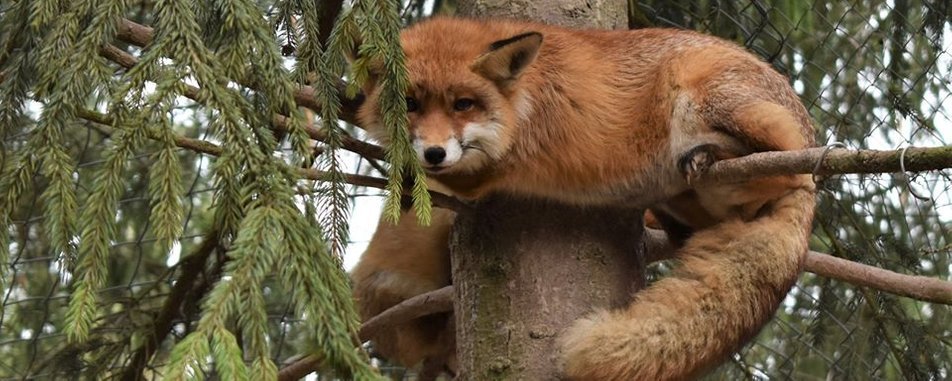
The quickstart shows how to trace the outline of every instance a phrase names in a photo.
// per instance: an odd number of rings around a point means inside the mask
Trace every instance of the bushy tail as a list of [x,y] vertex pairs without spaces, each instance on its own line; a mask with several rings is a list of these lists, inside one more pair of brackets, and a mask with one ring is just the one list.
[[674,273],[635,295],[634,302],[625,310],[602,312],[578,321],[565,334],[562,340],[566,375],[572,380],[676,380],[696,378],[720,363],[755,335],[770,318],[799,275],[808,244],[815,202],[812,189],[797,189],[778,199],[764,215],[748,222],[725,222],[695,233],[677,253],[682,264]]

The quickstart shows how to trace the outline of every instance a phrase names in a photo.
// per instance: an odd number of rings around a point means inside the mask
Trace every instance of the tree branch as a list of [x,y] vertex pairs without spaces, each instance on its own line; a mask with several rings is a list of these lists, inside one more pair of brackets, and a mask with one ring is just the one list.
[[374,317],[369,319],[361,325],[358,335],[361,341],[365,341],[377,334],[381,330],[420,317],[442,312],[453,311],[453,298],[455,294],[453,286],[447,286],[442,288],[412,297],[386,310]]
[[807,256],[804,267],[809,271],[821,276],[839,280],[859,286],[867,287],[894,294],[928,302],[952,305],[952,282],[945,281],[931,277],[900,274],[880,268],[855,262],[825,254],[811,251]]
[[739,158],[719,161],[715,163],[698,179],[699,183],[736,183],[759,177],[790,174],[807,174],[826,175],[852,173],[881,173],[905,171],[922,171],[952,168],[952,146],[925,148],[907,148],[903,158],[904,169],[900,162],[902,149],[892,151],[832,149],[824,156],[825,148],[816,148],[794,151],[784,151],[755,153]]
[[[884,269],[839,258],[821,252],[809,251],[804,262],[804,269],[814,274],[864,287],[872,288],[877,290],[928,302],[952,305],[952,282],[923,276],[901,274]],[[676,248],[672,245],[663,231],[655,229],[646,228],[644,239],[645,244],[649,251],[645,259],[649,262],[673,258]]]
[[[154,31],[151,27],[139,24],[127,19],[122,19],[118,28],[116,37],[120,40],[140,47],[144,47],[153,41]],[[340,119],[351,124],[358,125],[356,117],[356,113],[363,101],[363,96],[359,94],[352,98],[346,96],[345,85],[342,81],[338,86],[338,92],[340,96],[341,107],[339,115]],[[320,114],[321,106],[314,97],[314,89],[309,86],[303,86],[294,92],[294,97],[297,104],[308,108]],[[248,82],[243,79],[238,79],[238,82],[245,86],[253,88]]]
[[289,359],[289,363],[279,370],[277,380],[280,381],[291,381],[298,380],[313,372],[321,370],[324,360],[323,356],[313,354],[301,357],[303,356],[294,356],[298,358]]
[[[384,311],[363,323],[360,328],[358,334],[361,342],[368,340],[381,330],[420,317],[443,312],[453,311],[453,300],[455,293],[453,286],[447,286],[442,288],[412,297]],[[293,360],[279,371],[278,380],[283,381],[297,380],[312,372],[319,370],[324,358],[318,355],[309,355]]]
[[[386,152],[382,147],[345,135],[341,140],[341,147],[347,150],[372,159],[381,160],[385,160]],[[131,68],[139,62],[137,58],[113,45],[107,44],[100,47],[100,55],[114,62],[127,69]],[[310,138],[324,142],[328,142],[328,137],[327,133],[310,125],[303,127]],[[198,103],[205,103],[200,97],[200,88],[190,85],[185,85],[183,94],[182,95]],[[287,117],[283,115],[275,115],[273,118],[273,125],[279,130],[284,131],[288,131],[287,122]]]
[[[875,267],[838,258],[823,253],[809,251],[805,261],[805,270],[818,275],[850,283],[858,286],[871,288],[923,301],[952,305],[952,283],[923,276],[906,275]],[[442,312],[452,311],[455,292],[452,285],[441,289],[422,294],[406,300],[368,320],[362,325],[359,331],[360,341],[365,341],[382,329],[419,317]],[[651,262],[672,258],[676,250],[662,230],[646,228],[643,241],[646,248],[646,261]],[[284,381],[295,380],[319,369],[322,359],[315,354],[294,360],[279,372],[279,380]]]
[[208,259],[218,245],[218,233],[214,231],[209,233],[201,244],[196,248],[194,252],[184,257],[181,261],[180,268],[181,272],[158,315],[154,319],[152,323],[152,331],[146,334],[143,344],[138,348],[125,369],[121,379],[126,380],[137,380],[143,377],[142,372],[158,347],[169,333],[175,319],[181,312],[184,306],[195,303],[204,296],[203,284],[209,282],[195,283],[199,276],[205,268]]
[[[384,148],[355,138],[346,134],[341,137],[341,147],[369,159],[386,161],[386,152]],[[326,143],[329,138],[326,132],[311,125],[304,126],[304,128],[310,138],[316,140]],[[288,131],[287,126],[287,117],[282,115],[275,115],[273,123],[276,128],[283,131]]]
[[[740,158],[720,161],[713,164],[709,170],[701,174],[698,183],[729,183],[746,181],[756,177],[789,174],[809,174],[826,175],[848,173],[873,173],[896,172],[904,169],[908,171],[919,171],[943,169],[952,167],[952,146],[930,148],[908,148],[903,156],[902,151],[856,150],[817,148],[796,151],[768,152],[756,153]],[[120,40],[139,46],[144,46],[151,42],[154,32],[152,28],[124,19],[120,23],[117,36]],[[321,107],[314,99],[314,89],[305,85],[294,94],[298,104],[319,112]],[[360,95],[354,98],[342,98],[342,108],[341,119],[356,125],[355,113],[362,100]],[[353,151],[361,154],[368,149],[367,157],[379,159],[383,157],[381,148],[371,145],[376,148],[364,147],[354,147]],[[129,57],[116,56],[115,61],[121,65],[129,63],[130,55],[114,47],[113,48]],[[314,134],[312,138],[321,140],[321,136]],[[900,165],[901,155],[905,166]],[[117,52],[110,52],[115,56]]]
[[[198,153],[220,156],[222,152],[222,147],[203,140],[184,137],[173,133],[173,140],[178,147],[185,148]],[[107,115],[84,109],[79,109],[76,114],[81,118],[95,123],[94,127],[104,135],[111,136],[113,132],[111,118]],[[463,212],[471,209],[469,205],[455,197],[429,190],[431,201],[434,206],[450,209],[459,212]],[[386,189],[388,180],[384,178],[345,173],[343,182],[354,185],[382,189]],[[294,168],[299,176],[306,179],[325,182],[329,174],[325,171],[308,168]],[[410,198],[409,190],[405,190],[403,197]],[[160,138],[149,133],[149,138],[155,140]]]

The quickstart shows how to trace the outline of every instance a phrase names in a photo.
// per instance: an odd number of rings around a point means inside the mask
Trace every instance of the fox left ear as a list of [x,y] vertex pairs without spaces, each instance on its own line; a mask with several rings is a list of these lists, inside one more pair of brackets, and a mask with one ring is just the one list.
[[471,64],[470,69],[474,72],[504,87],[516,80],[524,70],[536,57],[542,42],[542,34],[535,32],[529,32],[506,39],[497,41],[489,45],[489,51],[481,55]]

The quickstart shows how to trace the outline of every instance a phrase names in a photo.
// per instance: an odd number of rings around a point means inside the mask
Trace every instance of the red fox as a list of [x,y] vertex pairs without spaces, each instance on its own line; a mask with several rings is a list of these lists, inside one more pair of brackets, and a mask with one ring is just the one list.
[[[813,127],[809,116],[784,77],[756,57],[732,43],[695,32],[667,29],[620,31],[577,30],[526,22],[435,18],[410,27],[400,34],[411,84],[406,95],[412,143],[428,175],[445,185],[457,196],[476,199],[493,192],[539,197],[577,204],[625,205],[651,209],[656,219],[681,246],[676,255],[681,264],[674,274],[637,293],[627,309],[593,314],[569,327],[560,337],[566,377],[577,380],[675,380],[696,378],[727,358],[763,327],[799,275],[807,248],[815,203],[813,183],[808,175],[776,176],[742,183],[707,185],[694,182],[713,162],[761,151],[794,150],[813,146]],[[367,96],[357,115],[363,126],[385,145],[388,141],[378,106],[379,78],[373,74],[363,90]]]

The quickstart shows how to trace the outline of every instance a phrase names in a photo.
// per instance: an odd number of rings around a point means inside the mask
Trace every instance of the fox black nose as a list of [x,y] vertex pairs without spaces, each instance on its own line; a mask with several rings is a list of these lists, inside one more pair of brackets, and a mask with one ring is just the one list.
[[444,148],[440,147],[430,147],[424,150],[424,159],[429,163],[435,165],[442,163],[446,156],[446,152]]

